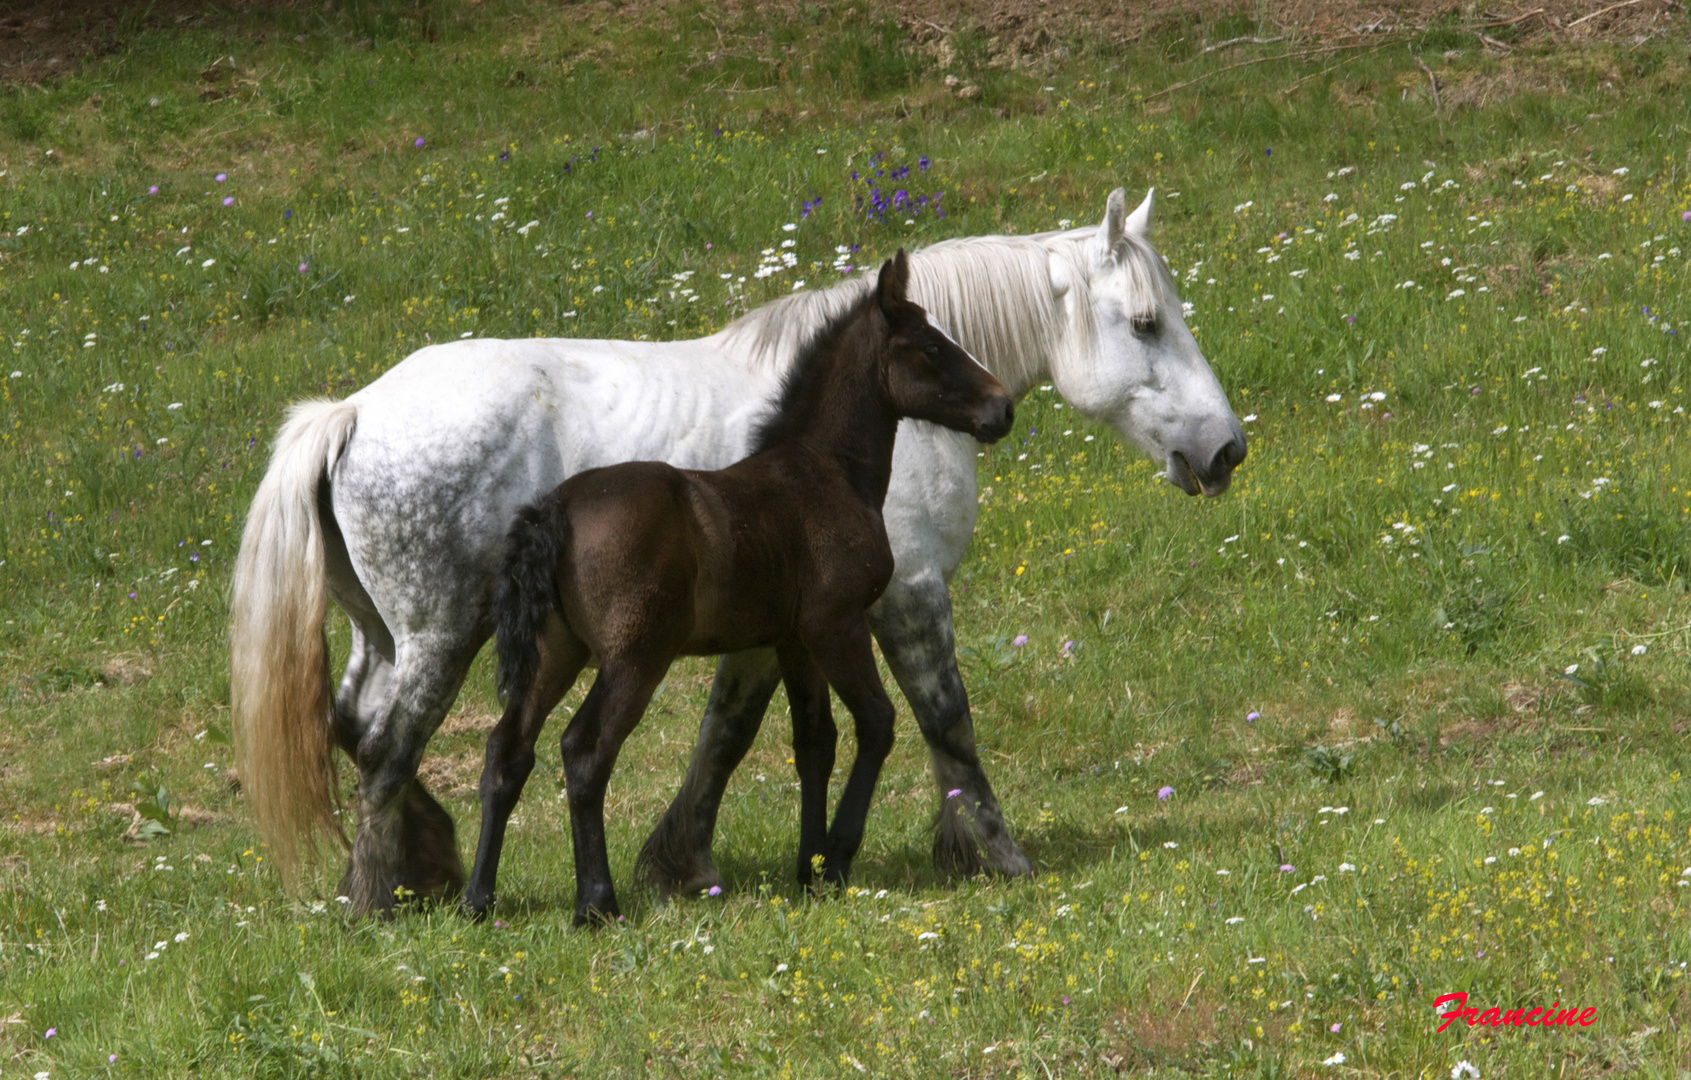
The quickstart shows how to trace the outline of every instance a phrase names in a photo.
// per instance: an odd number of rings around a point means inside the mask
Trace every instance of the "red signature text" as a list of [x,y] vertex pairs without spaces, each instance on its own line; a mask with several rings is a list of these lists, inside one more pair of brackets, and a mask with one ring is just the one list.
[[1435,1011],[1449,1003],[1450,1009],[1438,1013],[1442,1022],[1437,1029],[1440,1033],[1459,1020],[1466,1021],[1468,1026],[1517,1027],[1590,1026],[1596,1022],[1596,1007],[1561,1008],[1559,1002],[1553,1002],[1549,1008],[1521,1008],[1505,1011],[1494,1007],[1483,1010],[1468,1005],[1468,994],[1461,992],[1444,994],[1433,1002]]

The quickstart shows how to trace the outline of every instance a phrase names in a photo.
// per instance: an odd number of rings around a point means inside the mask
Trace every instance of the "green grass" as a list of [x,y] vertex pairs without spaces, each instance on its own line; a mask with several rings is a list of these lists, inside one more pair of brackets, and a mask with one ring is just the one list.
[[[957,32],[950,69],[885,16],[821,5],[772,16],[683,7],[645,16],[433,4],[252,16],[136,35],[129,49],[52,87],[0,97],[0,324],[8,357],[0,384],[0,1052],[0,1076],[824,1076],[1447,1074],[1462,1059],[1490,1075],[1688,1069],[1686,762],[1691,472],[1683,437],[1691,262],[1683,43],[1484,55],[1452,27],[1386,50],[1249,66],[1146,103],[1146,95],[1223,66],[1177,35],[1120,49],[1080,40],[1013,68],[994,66],[984,32]],[[635,851],[677,785],[709,682],[706,663],[679,666],[625,752],[607,813],[630,920],[600,933],[569,930],[573,883],[556,752],[544,755],[508,844],[499,923],[476,926],[440,911],[349,927],[332,913],[333,866],[290,899],[225,781],[227,564],[283,406],[305,395],[349,393],[423,343],[465,334],[664,337],[707,333],[747,305],[832,278],[836,245],[861,244],[860,263],[939,238],[1096,220],[1115,185],[1160,189],[1158,238],[1195,309],[1189,318],[1251,436],[1251,456],[1222,500],[1186,500],[1133,452],[1036,389],[1011,437],[983,457],[981,524],[953,588],[963,663],[988,766],[1037,881],[945,883],[929,867],[927,828],[938,798],[906,715],[849,894],[813,901],[791,883],[797,807],[780,710],[729,791],[717,844],[728,895],[656,908],[625,884]],[[468,835],[493,680],[484,659],[425,769]],[[1432,999],[1461,989],[1483,1008],[1578,1003],[1598,1019],[1578,1031],[1435,1029]],[[851,174],[873,154],[914,169],[907,184],[946,212],[866,221]],[[757,280],[762,251],[789,237],[799,267]],[[1446,106],[1436,114],[1415,51],[1439,72]]]

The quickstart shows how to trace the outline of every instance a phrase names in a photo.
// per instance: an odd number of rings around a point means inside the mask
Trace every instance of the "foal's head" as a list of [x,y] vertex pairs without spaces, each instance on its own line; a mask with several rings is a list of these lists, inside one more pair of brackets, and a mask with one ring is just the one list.
[[902,249],[880,269],[875,294],[875,315],[884,321],[888,330],[884,371],[885,386],[895,410],[903,416],[930,421],[971,435],[983,442],[994,442],[1009,432],[1014,420],[1014,400],[998,380],[957,343],[928,321],[925,310],[907,298],[909,271],[906,253]]

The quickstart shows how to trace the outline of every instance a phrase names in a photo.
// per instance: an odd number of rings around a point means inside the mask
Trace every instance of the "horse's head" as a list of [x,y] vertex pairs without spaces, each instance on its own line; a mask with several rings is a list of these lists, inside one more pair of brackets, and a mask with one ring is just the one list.
[[875,303],[889,330],[884,383],[898,415],[930,421],[971,435],[983,442],[994,442],[1010,431],[1014,416],[1014,399],[999,381],[954,340],[930,322],[923,308],[907,298],[909,271],[906,253],[902,249],[882,266],[876,285]]
[[1131,215],[1126,212],[1123,188],[1109,195],[1103,222],[1096,231],[1069,245],[1053,246],[1050,262],[1053,289],[1068,309],[1076,348],[1060,350],[1050,358],[1051,374],[1058,392],[1082,414],[1110,425],[1150,455],[1165,462],[1169,481],[1190,495],[1216,496],[1228,489],[1233,469],[1246,458],[1246,438],[1223,390],[1186,325],[1173,278],[1148,241],[1152,204],[1151,192]]

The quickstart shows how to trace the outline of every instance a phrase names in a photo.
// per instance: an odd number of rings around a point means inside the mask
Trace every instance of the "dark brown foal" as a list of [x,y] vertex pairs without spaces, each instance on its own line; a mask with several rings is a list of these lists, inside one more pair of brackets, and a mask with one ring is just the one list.
[[[727,469],[704,473],[643,461],[581,472],[517,516],[493,607],[506,712],[490,737],[481,785],[482,829],[464,908],[478,917],[491,905],[505,826],[534,762],[534,746],[542,724],[591,657],[599,658],[599,676],[561,738],[575,855],[578,923],[618,914],[605,845],[602,800],[618,753],[676,656],[717,654],[761,646],[776,647],[792,707],[795,759],[801,784],[800,879],[808,883],[816,865],[828,881],[844,881],[860,844],[871,794],[891,744],[894,710],[878,677],[865,614],[890,579],[894,562],[881,517],[899,418],[926,419],[991,442],[1010,431],[1014,405],[1004,387],[906,298],[907,264],[903,251],[882,267],[875,289],[824,328],[800,353],[774,413],[755,436],[752,455]],[[858,750],[830,832],[825,802],[837,741],[827,693],[831,685],[855,720]]]

